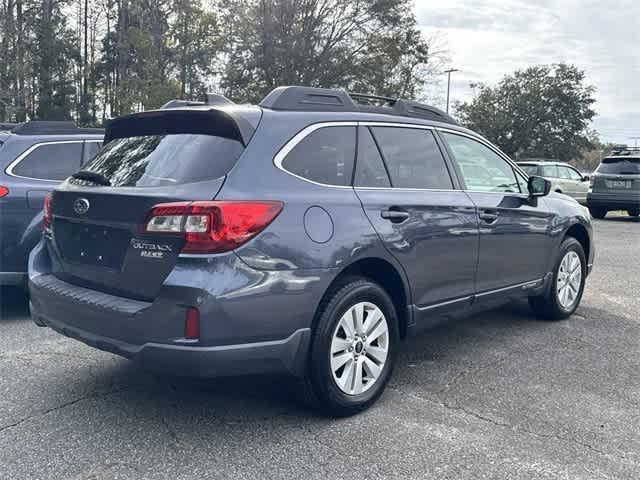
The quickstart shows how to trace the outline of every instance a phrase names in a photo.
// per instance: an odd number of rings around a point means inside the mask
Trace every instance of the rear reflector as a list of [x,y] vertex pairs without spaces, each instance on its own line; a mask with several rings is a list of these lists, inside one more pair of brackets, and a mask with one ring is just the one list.
[[182,253],[220,253],[232,250],[247,242],[270,224],[282,210],[283,206],[282,202],[273,201],[257,202],[233,201],[197,201],[160,204],[153,207],[144,225],[143,232],[150,234],[171,234],[185,237],[185,242],[182,249]]
[[200,331],[199,312],[197,308],[193,307],[188,307],[186,311],[185,321],[184,338],[191,340],[196,340],[200,338]]
[[48,193],[45,197],[44,201],[43,216],[42,220],[44,229],[49,229],[51,226],[51,211],[52,193]]
[[9,191],[9,190],[7,187],[3,186],[0,185],[0,198],[4,197],[4,196],[8,195]]

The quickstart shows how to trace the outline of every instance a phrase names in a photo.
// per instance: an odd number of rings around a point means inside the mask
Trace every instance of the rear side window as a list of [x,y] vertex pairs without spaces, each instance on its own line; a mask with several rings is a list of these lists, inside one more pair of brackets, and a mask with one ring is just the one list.
[[356,165],[355,186],[364,187],[370,187],[387,188],[391,186],[388,175],[378,149],[368,128],[360,126],[358,138],[358,156]]
[[182,134],[148,135],[119,138],[109,141],[82,169],[100,174],[110,181],[112,186],[121,187],[135,186],[140,187],[152,187],[183,184],[214,179],[225,176],[235,164],[245,149],[240,141],[206,134]]
[[317,129],[308,135],[289,152],[282,163],[282,167],[289,172],[314,182],[330,185],[347,186],[351,185],[354,164],[356,131],[355,127],[345,126],[343,127],[325,127]]
[[615,174],[622,175],[627,174],[640,175],[640,158],[608,158],[603,160],[597,170],[598,173],[609,174]]
[[13,168],[12,173],[19,176],[37,179],[48,180],[57,180],[62,181],[79,170],[82,152],[82,142],[74,143],[58,143],[40,144],[25,157]]
[[555,165],[545,165],[541,168],[542,172],[542,176],[546,177],[555,178],[559,178],[559,174],[558,167]]
[[379,145],[391,179],[392,187],[399,188],[441,189],[448,190],[454,187],[443,157],[432,132],[428,130],[398,127],[373,127],[372,132]]

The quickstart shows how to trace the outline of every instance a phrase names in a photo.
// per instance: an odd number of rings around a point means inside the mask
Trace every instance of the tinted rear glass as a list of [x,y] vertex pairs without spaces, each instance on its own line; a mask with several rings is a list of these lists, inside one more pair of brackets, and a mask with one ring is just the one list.
[[640,174],[640,158],[609,158],[603,160],[597,170],[598,173],[611,174],[632,174],[636,175]]
[[83,170],[99,173],[111,182],[112,186],[128,186],[151,187],[183,184],[219,178],[227,174],[245,149],[240,141],[206,134],[168,134],[166,135],[152,135],[117,138],[104,145],[97,155],[84,166]]
[[282,163],[283,168],[294,174],[317,183],[341,186],[351,185],[354,164],[356,132],[355,127],[345,126],[319,128],[308,135],[289,152]]
[[82,149],[82,142],[76,142],[58,143],[42,144],[38,146],[14,167],[13,174],[24,177],[47,180],[58,180],[62,181],[75,172],[80,168],[80,164]]

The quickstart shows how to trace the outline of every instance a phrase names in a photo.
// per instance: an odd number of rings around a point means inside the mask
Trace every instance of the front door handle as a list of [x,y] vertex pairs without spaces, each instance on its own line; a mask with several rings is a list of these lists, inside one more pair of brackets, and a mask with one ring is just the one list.
[[496,222],[498,219],[499,215],[496,211],[492,211],[482,210],[479,214],[479,218],[483,221],[488,224],[492,224]]
[[409,212],[402,210],[390,208],[392,209],[384,210],[381,213],[381,218],[389,220],[393,223],[401,223],[409,218]]

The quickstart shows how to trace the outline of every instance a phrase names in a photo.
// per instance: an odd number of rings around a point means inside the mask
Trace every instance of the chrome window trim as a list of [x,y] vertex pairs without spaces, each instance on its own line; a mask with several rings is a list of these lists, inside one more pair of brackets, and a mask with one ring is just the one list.
[[341,126],[369,126],[410,128],[434,131],[437,127],[432,126],[397,122],[355,121],[334,121],[332,122],[321,122],[310,125],[301,130],[282,147],[275,156],[273,162],[278,169],[292,176],[309,183],[319,186],[340,189],[400,191],[433,192],[461,192],[463,191],[454,187],[450,189],[407,188],[401,187],[362,187],[353,185],[345,186],[326,184],[314,181],[298,175],[289,171],[281,165],[290,151],[299,143],[311,133],[321,128]]
[[275,156],[273,162],[278,169],[292,176],[309,183],[319,186],[341,189],[353,189],[351,185],[344,186],[338,185],[325,184],[320,182],[316,182],[291,172],[284,168],[282,164],[287,155],[304,139],[313,132],[322,128],[347,126],[356,127],[358,126],[358,122],[350,121],[338,121],[336,122],[322,122],[309,125],[301,130],[289,140],[285,144],[278,152]]
[[11,177],[44,182],[59,184],[62,180],[55,180],[24,176],[16,174],[13,171],[17,165],[27,157],[34,151],[41,146],[61,144],[74,144],[78,143],[82,144],[86,141],[91,141],[98,142],[101,140],[81,140],[64,140],[35,143],[22,153],[5,168],[5,173]]

